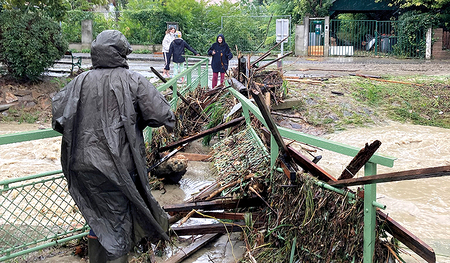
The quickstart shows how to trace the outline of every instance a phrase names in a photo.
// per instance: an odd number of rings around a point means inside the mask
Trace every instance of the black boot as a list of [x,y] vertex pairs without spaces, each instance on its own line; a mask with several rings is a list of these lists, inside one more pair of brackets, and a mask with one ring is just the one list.
[[110,261],[107,262],[110,263],[128,263],[128,255],[123,255],[125,256],[122,256],[114,260]]
[[100,243],[97,238],[88,238],[88,252],[89,262],[92,263],[106,263],[107,261],[107,255],[106,251]]

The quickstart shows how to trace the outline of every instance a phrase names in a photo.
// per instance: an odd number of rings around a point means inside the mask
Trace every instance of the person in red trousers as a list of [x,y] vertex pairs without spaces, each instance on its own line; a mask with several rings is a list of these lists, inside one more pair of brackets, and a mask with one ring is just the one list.
[[220,33],[217,37],[216,42],[212,44],[208,51],[208,55],[212,57],[211,65],[213,73],[212,84],[212,88],[215,88],[217,85],[219,72],[220,74],[220,84],[224,82],[225,73],[228,69],[229,62],[233,56],[230,49],[228,45],[225,41],[224,35]]

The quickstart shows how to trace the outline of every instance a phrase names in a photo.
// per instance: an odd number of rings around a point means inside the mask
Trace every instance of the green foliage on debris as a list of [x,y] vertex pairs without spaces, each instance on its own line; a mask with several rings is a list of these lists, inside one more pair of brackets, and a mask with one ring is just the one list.
[[15,78],[19,80],[29,80],[34,81],[38,79],[45,69],[53,65],[54,61],[60,59],[64,54],[67,49],[68,44],[62,37],[58,23],[57,23],[41,13],[25,12],[18,10],[7,11],[5,10],[0,13],[0,62],[4,64],[8,72]]
[[[272,192],[267,196],[268,202],[274,209],[265,209],[265,214],[267,225],[264,231],[255,229],[245,231],[250,243],[248,246],[252,248],[246,255],[246,259],[254,258],[258,262],[363,262],[363,221],[364,214],[362,200],[358,199],[353,200],[348,197],[329,190],[324,189],[315,184],[316,179],[305,174],[299,176],[299,181],[296,187],[286,187],[289,183],[287,177],[282,173],[275,173],[271,184]],[[389,254],[388,247],[395,251],[399,248],[388,242],[381,221],[377,226],[377,236],[375,246],[374,262],[386,262],[393,254]]]

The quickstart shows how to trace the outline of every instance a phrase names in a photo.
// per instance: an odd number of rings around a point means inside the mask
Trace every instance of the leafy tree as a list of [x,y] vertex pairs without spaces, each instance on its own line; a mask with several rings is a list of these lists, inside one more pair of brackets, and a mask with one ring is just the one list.
[[8,72],[15,78],[21,80],[29,80],[33,81],[37,80],[44,70],[53,64],[55,60],[61,58],[67,49],[68,44],[62,37],[58,23],[47,17],[38,13],[29,12],[24,12],[20,10],[7,11],[3,10],[0,14],[0,62],[6,66]]
[[64,17],[65,13],[69,10],[69,6],[67,1],[63,0],[32,0],[28,1],[22,0],[4,0],[0,3],[2,3],[3,7],[8,10],[17,9],[21,10],[23,12],[33,12],[37,13],[44,14],[55,19],[59,21]]
[[443,10],[450,7],[450,0],[387,0],[387,2],[389,2],[394,5],[401,7],[399,8],[410,9],[421,10],[425,11],[436,10]]
[[384,1],[390,4],[390,5],[394,5],[398,6],[404,10],[404,12],[413,11],[418,11],[422,13],[428,13],[436,17],[435,25],[441,26],[450,27],[450,0],[378,0],[380,1]]
[[292,19],[292,23],[297,24],[301,23],[305,16],[316,17],[320,17],[327,16],[329,12],[329,9],[334,1],[335,0],[294,0],[290,1],[280,0],[265,0],[264,3],[267,7],[268,13],[276,15],[291,15]]
[[108,4],[108,0],[71,0],[70,3],[71,10],[75,10],[92,11],[95,6],[103,6]]
[[394,47],[394,52],[398,55],[409,57],[415,57],[413,56],[424,57],[425,54],[426,42],[424,37],[427,30],[429,28],[435,23],[435,18],[432,14],[428,13],[422,13],[418,11],[410,11],[403,14],[399,17],[397,33],[401,38],[398,38],[398,42]]

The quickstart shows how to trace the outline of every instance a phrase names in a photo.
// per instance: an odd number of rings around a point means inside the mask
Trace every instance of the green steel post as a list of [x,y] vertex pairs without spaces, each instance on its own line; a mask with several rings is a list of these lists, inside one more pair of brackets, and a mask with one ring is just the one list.
[[270,148],[271,154],[270,152],[271,160],[271,166],[272,168],[271,173],[273,173],[273,169],[275,168],[276,160],[278,159],[279,153],[279,147],[276,141],[274,136],[272,135],[271,134]]
[[190,86],[192,82],[192,71],[191,71],[187,73],[186,76],[186,80],[187,86]]
[[377,56],[377,51],[378,35],[378,22],[376,22],[375,35],[375,42],[374,46],[375,56]]
[[[363,257],[363,263],[372,263],[375,249],[375,242],[376,234],[375,230],[376,222],[376,209],[374,205],[373,205],[376,200],[376,184],[372,184],[364,186],[364,222]],[[376,174],[376,168],[377,168],[375,163],[368,162],[365,166],[364,172],[365,176],[370,176]]]

